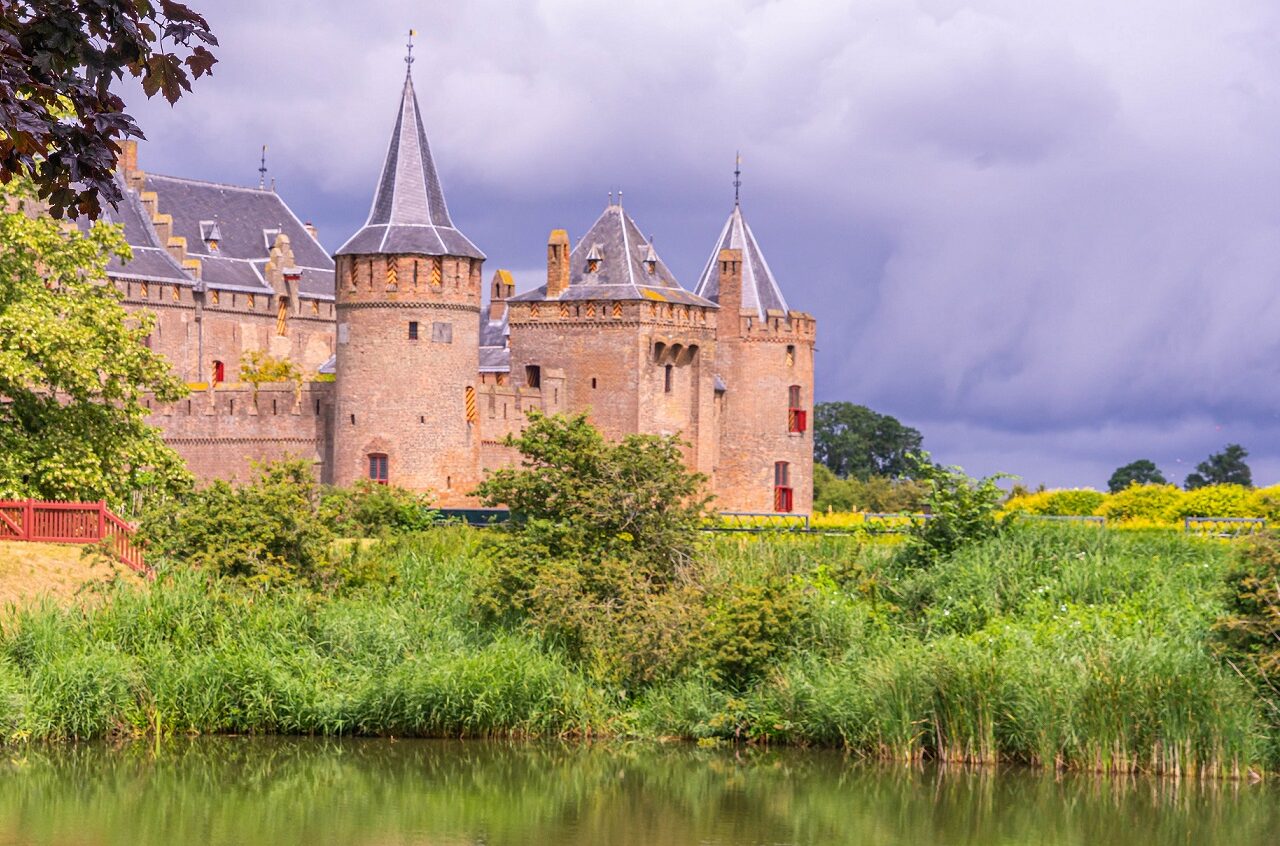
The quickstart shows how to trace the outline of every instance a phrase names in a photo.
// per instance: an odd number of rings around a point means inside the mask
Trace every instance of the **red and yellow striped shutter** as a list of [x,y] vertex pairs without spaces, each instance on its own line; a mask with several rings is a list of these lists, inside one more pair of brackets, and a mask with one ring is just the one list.
[[478,423],[478,413],[476,393],[474,386],[466,386],[464,394],[465,400],[465,414],[467,422],[473,424]]

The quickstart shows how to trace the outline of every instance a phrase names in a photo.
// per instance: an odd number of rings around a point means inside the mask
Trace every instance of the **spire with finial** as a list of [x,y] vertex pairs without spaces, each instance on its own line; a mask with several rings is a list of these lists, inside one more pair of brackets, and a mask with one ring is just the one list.
[[412,54],[413,46],[413,39],[417,31],[411,28],[408,32],[408,40],[406,46],[407,50],[405,59],[407,75],[411,70],[411,66],[414,61]]
[[739,192],[741,184],[740,176],[741,174],[740,164],[741,166],[741,158],[740,151],[737,151],[735,159],[734,181],[733,183],[735,191],[735,206],[739,206]]
[[[435,256],[458,256],[483,259],[483,254],[454,226],[448,211],[414,91],[412,75],[407,70],[396,120],[369,216],[364,226],[339,249],[337,254],[413,254]],[[405,56],[406,68],[411,67],[414,30],[410,30]]]
[[266,175],[267,173],[266,160],[267,145],[263,144],[261,150],[260,166],[258,170],[260,175],[259,184],[259,190],[264,190],[266,186]]

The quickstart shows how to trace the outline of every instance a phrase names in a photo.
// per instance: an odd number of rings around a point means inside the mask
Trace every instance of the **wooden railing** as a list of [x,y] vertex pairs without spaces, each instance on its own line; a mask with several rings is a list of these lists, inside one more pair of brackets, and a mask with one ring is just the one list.
[[104,501],[91,503],[34,501],[0,501],[0,541],[20,541],[62,543],[96,543],[108,538],[116,556],[133,569],[143,572],[146,568],[141,549],[133,542],[134,528],[108,509]]

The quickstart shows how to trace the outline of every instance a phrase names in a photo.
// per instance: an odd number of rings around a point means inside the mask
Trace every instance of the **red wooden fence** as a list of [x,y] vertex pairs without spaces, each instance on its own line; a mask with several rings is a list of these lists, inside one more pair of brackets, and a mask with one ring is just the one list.
[[63,543],[94,543],[110,537],[115,554],[130,567],[139,571],[146,570],[141,549],[133,541],[134,529],[107,508],[105,502],[86,503],[0,500],[0,541],[21,541]]

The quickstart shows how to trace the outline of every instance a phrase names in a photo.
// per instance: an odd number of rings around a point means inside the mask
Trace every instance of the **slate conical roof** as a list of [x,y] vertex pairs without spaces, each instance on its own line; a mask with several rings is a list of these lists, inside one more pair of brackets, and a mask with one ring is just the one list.
[[[623,209],[620,203],[611,203],[572,250],[570,257],[570,286],[557,299],[564,300],[646,300],[715,307],[712,303],[687,290],[678,282],[634,221]],[[514,302],[547,300],[545,285],[535,290],[513,298]]]
[[721,249],[737,249],[742,251],[742,309],[754,311],[763,320],[768,310],[788,311],[788,307],[780,288],[768,265],[751,229],[744,218],[736,202],[733,210],[718,239],[695,290],[698,295],[717,302],[720,300],[720,277],[718,256]]
[[484,254],[454,226],[449,215],[423,125],[410,74],[406,74],[399,111],[368,219],[364,226],[338,250],[336,254],[407,254],[464,256],[483,260]]

